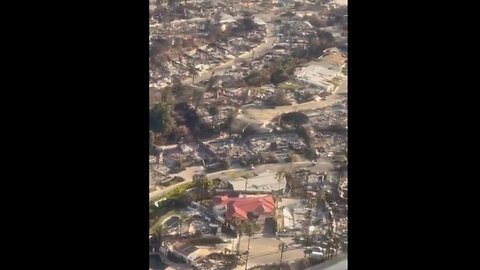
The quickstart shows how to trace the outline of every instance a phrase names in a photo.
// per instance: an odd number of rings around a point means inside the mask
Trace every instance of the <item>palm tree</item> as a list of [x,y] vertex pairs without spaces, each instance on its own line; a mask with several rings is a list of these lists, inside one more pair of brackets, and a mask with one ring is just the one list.
[[246,224],[245,232],[248,236],[247,253],[247,255],[245,263],[245,270],[247,270],[249,254],[250,244],[251,237],[253,234],[254,224],[256,220],[258,217],[255,213],[251,212],[249,212],[247,213],[248,221],[244,224]]
[[192,78],[192,86],[194,83],[194,79],[198,76],[198,72],[193,63],[191,63],[190,65],[189,63],[188,70],[189,74]]
[[279,248],[281,252],[280,260],[279,265],[280,265],[280,269],[284,268],[282,267],[282,263],[283,255],[286,245],[286,244],[282,242],[282,243],[279,244]]
[[245,175],[241,177],[245,179],[245,192],[247,190],[248,180],[249,176],[248,178],[248,175]]
[[279,172],[278,170],[275,177],[278,183],[278,188],[280,191],[280,186],[282,181],[285,177],[286,176],[286,172],[284,170],[280,170]]
[[237,249],[237,254],[241,253],[240,252],[240,242],[241,238],[244,234],[245,228],[242,221],[239,225],[236,221],[237,220],[233,220],[233,223],[236,225],[237,233],[238,242],[237,240],[237,246],[236,251]]

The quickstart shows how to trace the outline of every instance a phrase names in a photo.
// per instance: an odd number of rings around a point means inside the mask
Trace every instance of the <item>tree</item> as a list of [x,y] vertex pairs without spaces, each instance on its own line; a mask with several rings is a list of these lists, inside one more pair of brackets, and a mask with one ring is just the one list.
[[216,126],[216,122],[217,116],[218,116],[220,111],[218,107],[214,105],[213,105],[208,108],[208,111],[210,115],[211,115],[213,120],[212,123],[214,129]]
[[212,72],[210,79],[209,79],[206,87],[206,91],[209,92],[214,92],[217,84],[217,77],[214,77],[214,72]]
[[283,243],[283,242],[279,244],[279,249],[281,252],[280,261],[279,263],[280,269],[283,269],[282,264],[282,260],[284,251],[286,247],[287,247],[285,243]]
[[237,242],[237,246],[236,251],[237,249],[237,254],[241,253],[240,252],[240,242],[241,238],[244,234],[245,230],[246,230],[243,221],[238,223],[236,219],[234,219],[230,222],[234,224],[236,228],[238,241]]
[[285,177],[286,173],[284,170],[279,170],[281,171],[277,171],[275,178],[276,178],[279,186],[278,187],[280,191],[280,186],[282,181]]
[[245,77],[245,81],[248,85],[253,86],[260,86],[267,83],[271,80],[271,73],[269,69],[263,68],[265,69],[260,70],[256,70],[250,73]]
[[192,63],[191,62],[188,66],[188,70],[189,74],[192,78],[192,86],[194,83],[194,79],[198,76],[198,72],[194,64]]
[[185,137],[189,135],[189,129],[184,125],[183,125],[176,127],[174,130],[175,139],[177,139],[181,137]]
[[320,40],[320,42],[330,44],[328,43],[332,43],[336,40],[335,39],[332,34],[332,33],[322,30],[318,30],[317,33],[317,35]]
[[316,148],[314,147],[308,147],[305,152],[305,155],[308,159],[312,160],[317,159],[318,155],[317,154]]
[[281,121],[282,125],[284,123],[290,124],[297,128],[304,124],[308,123],[309,118],[308,117],[308,116],[301,112],[289,112],[291,113],[287,113],[281,116]]
[[174,121],[170,113],[170,109],[166,103],[161,102],[157,104],[150,110],[149,117],[149,122],[150,130],[160,133],[167,133],[171,131],[171,130],[175,125]]
[[247,254],[245,265],[245,270],[247,270],[249,254],[250,244],[251,237],[253,234],[254,227],[254,223],[258,217],[255,213],[251,212],[247,212],[248,221],[242,223],[246,224],[245,225],[245,230],[244,232],[248,235]]
[[286,72],[283,68],[279,67],[274,67],[271,73],[270,81],[274,84],[276,84],[287,81],[289,78],[288,74]]
[[204,100],[204,91],[201,89],[195,89],[193,92],[193,96],[194,110],[197,111],[198,107]]
[[248,177],[249,179],[248,175],[245,175],[241,177],[245,179],[245,192],[247,190],[248,182]]
[[166,103],[167,104],[173,104],[174,102],[174,97],[172,91],[172,87],[166,87],[161,90],[161,98],[162,102]]
[[271,104],[275,106],[291,105],[291,102],[284,90],[278,89],[277,89],[273,97],[270,101]]
[[245,16],[241,19],[240,23],[241,29],[244,31],[251,31],[255,29],[255,23],[252,17],[250,16]]
[[172,88],[173,88],[172,90],[176,92],[180,92],[183,87],[183,86],[182,82],[179,76],[178,75],[174,75],[173,77],[172,75]]
[[292,163],[291,164],[291,166],[293,162],[298,162],[300,159],[298,155],[293,153],[289,153],[287,157],[287,161]]
[[272,142],[271,144],[270,142],[269,149],[272,151],[276,151],[278,148],[278,146],[276,142]]
[[307,256],[308,254],[309,259],[312,253],[312,249],[308,248],[306,249],[304,249],[304,258],[308,257]]
[[294,74],[295,68],[296,60],[292,58],[288,58],[281,61],[279,61],[273,64],[271,68],[271,72],[270,81],[275,84],[277,84],[285,81],[289,79],[289,76]]

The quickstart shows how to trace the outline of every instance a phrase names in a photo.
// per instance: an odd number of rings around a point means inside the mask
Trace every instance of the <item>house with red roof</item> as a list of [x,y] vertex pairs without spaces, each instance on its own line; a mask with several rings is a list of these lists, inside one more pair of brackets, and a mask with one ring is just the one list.
[[214,206],[213,209],[215,213],[219,216],[223,217],[227,221],[231,221],[232,219],[243,220],[248,220],[247,213],[249,212],[253,212],[259,217],[271,217],[274,213],[275,204],[273,196],[269,195],[263,195],[261,196],[252,196],[248,197],[244,196],[239,197],[217,196],[213,198],[213,202]]

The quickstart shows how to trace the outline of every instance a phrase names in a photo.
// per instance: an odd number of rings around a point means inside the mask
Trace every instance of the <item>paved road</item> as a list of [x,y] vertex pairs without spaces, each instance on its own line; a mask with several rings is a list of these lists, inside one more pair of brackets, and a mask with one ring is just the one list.
[[[183,24],[190,23],[202,22],[207,20],[211,18],[191,18],[193,19],[179,20],[173,21],[168,24],[171,26],[178,26]],[[155,24],[150,24],[150,28],[163,28],[163,23],[157,23]]]
[[[191,182],[194,174],[203,172],[203,167],[188,167],[186,170],[171,176],[180,176],[186,179],[184,182],[179,183],[151,192],[149,195],[150,200],[152,201],[159,197],[163,194],[167,192],[184,183]],[[310,166],[311,162],[306,161],[296,162],[292,164],[292,169],[296,169],[309,166],[308,168],[313,171],[330,171],[334,168],[330,162],[320,160],[315,166]],[[282,169],[289,171],[291,163],[279,163],[277,164],[268,164],[256,166],[253,171],[258,174],[264,172],[268,171],[275,172]],[[242,171],[246,171],[249,169],[241,168],[233,168],[233,169],[207,174],[207,176],[212,177],[217,177],[226,175],[229,172]]]
[[[237,58],[229,61],[218,66],[214,67],[211,69],[200,73],[198,77],[195,78],[194,82],[197,83],[207,80],[211,77],[212,72],[215,72],[215,75],[220,75],[224,73],[224,72],[235,64],[240,63],[244,60],[248,62],[252,61],[252,54],[255,53],[254,58],[258,58],[262,56],[268,52],[272,48],[276,38],[273,34],[273,23],[266,23],[266,29],[267,35],[264,42],[259,45],[250,51],[245,53],[241,55]],[[188,78],[183,80],[181,84],[188,85],[192,84],[192,78]]]
[[[252,62],[252,53],[255,59],[260,58],[268,52],[273,46],[276,38],[273,34],[273,23],[267,22],[266,25],[266,30],[267,34],[264,42],[259,45],[250,51],[243,54],[234,59],[199,73],[199,75],[194,79],[195,84],[209,79],[214,71],[215,75],[220,75],[233,66],[233,65],[241,63],[243,61]],[[187,85],[192,85],[192,78],[187,78],[182,81],[182,84]],[[265,15],[261,17],[263,21],[269,21],[274,15]],[[155,96],[154,92],[149,94],[153,97]],[[151,100],[151,105],[156,102]],[[149,90],[152,91],[161,91],[156,89],[157,90]]]
[[346,270],[348,265],[347,258],[347,254],[339,254],[337,257],[329,261],[307,268],[306,270]]
[[[262,265],[268,263],[279,263],[280,259],[281,253],[278,247],[281,242],[280,240],[275,238],[261,237],[252,237],[250,243],[250,254],[248,260],[248,268],[254,267],[256,265]],[[282,261],[285,262],[292,262],[297,259],[304,258],[303,248],[289,247],[284,251]],[[248,236],[243,236],[240,241],[240,251],[243,252],[247,250],[248,242]],[[234,268],[234,270],[242,270],[246,267],[244,265]]]
[[264,108],[256,106],[249,105],[245,105],[239,112],[237,116],[238,119],[241,120],[263,124],[269,123],[272,119],[284,113],[292,112],[296,110],[301,111],[318,109],[331,106],[333,105],[343,98],[346,98],[345,93],[347,93],[347,81],[348,80],[344,79],[337,89],[332,95],[328,96],[325,100],[313,101],[300,104],[295,104],[284,106],[279,106],[273,109]]
[[179,183],[162,188],[161,188],[149,193],[149,196],[150,200],[155,199],[159,197],[163,194],[174,189],[175,188],[180,185],[192,181],[192,178],[194,174],[201,173],[203,172],[203,167],[199,166],[194,166],[196,167],[188,167],[183,171],[177,174],[172,174],[172,176],[179,176],[184,178],[186,180],[183,182]]

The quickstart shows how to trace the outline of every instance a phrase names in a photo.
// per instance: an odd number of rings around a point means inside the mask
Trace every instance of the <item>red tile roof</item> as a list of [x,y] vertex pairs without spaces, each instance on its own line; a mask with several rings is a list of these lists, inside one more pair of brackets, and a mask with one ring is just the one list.
[[253,212],[260,216],[261,215],[268,215],[273,213],[274,207],[274,199],[270,194],[265,196],[253,197],[241,197],[233,198],[226,196],[220,196],[214,197],[214,204],[219,205],[227,205],[227,210],[225,218],[229,220],[233,217],[242,220],[247,220],[247,212]]

